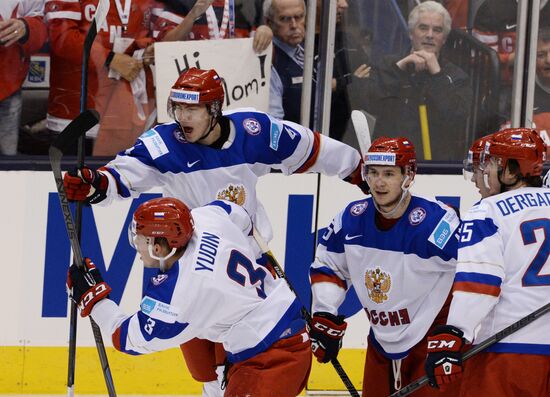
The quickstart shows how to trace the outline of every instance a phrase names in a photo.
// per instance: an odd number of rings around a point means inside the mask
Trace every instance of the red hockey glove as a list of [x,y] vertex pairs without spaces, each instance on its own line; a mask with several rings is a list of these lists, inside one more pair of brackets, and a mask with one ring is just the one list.
[[67,281],[67,287],[69,295],[78,305],[82,317],[86,317],[90,314],[95,303],[107,297],[111,291],[111,287],[103,281],[101,274],[89,258],[84,258],[84,267],[79,267],[74,264],[70,266]]
[[357,186],[361,189],[364,194],[370,194],[370,189],[367,183],[363,178],[362,174],[362,170],[364,166],[363,160],[361,160],[358,165],[356,169],[349,175],[345,178],[343,180],[349,183],[353,184]]
[[105,200],[108,186],[108,179],[106,175],[99,171],[94,170],[87,167],[82,168],[65,173],[63,181],[68,200],[73,201],[83,201],[87,204],[95,204]]
[[336,316],[326,312],[317,312],[313,315],[311,325],[309,331],[309,335],[311,340],[313,353],[316,357],[318,362],[327,363],[337,356],[342,344],[342,339],[345,333],[347,326],[343,316]]
[[442,384],[448,383],[456,380],[462,375],[462,350],[464,343],[463,332],[459,329],[450,325],[444,325],[436,328],[428,338],[427,355],[425,366],[426,374],[429,380],[430,386],[437,388]]

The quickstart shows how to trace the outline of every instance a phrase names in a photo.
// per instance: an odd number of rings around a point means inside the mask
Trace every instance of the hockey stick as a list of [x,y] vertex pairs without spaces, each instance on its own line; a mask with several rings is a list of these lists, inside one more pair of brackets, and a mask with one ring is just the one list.
[[[69,239],[72,247],[74,263],[81,267],[83,257],[76,228],[74,224],[62,178],[61,167],[61,160],[65,151],[73,145],[77,139],[82,137],[86,132],[97,124],[99,120],[98,113],[92,110],[88,110],[77,117],[64,129],[56,140],[51,145],[49,151],[49,157],[56,184],[61,207]],[[113,382],[100,330],[97,325],[90,316],[91,324],[108,391],[110,397],[116,396]],[[72,397],[74,394],[74,377],[76,342],[76,306],[71,299],[71,321],[70,336],[69,340],[73,345],[74,352],[69,355],[69,374],[67,396]]]
[[[80,110],[81,114],[85,113],[87,108],[88,76],[89,59],[92,46],[98,31],[105,22],[110,6],[110,0],[98,0],[94,16],[84,40],[83,46],[80,103]],[[77,322],[78,314],[76,304],[71,300],[70,307],[70,311],[68,369],[67,379],[68,397],[74,396],[74,387],[76,356],[76,346]],[[84,165],[85,145],[85,132],[90,129],[86,129],[85,131],[78,135],[77,165],[78,169]],[[76,209],[76,217],[75,222],[76,226],[74,232],[77,239],[76,242],[80,240],[81,233],[82,203],[78,201]],[[103,344],[101,341],[101,348],[98,344],[98,350],[100,357],[101,363],[107,365],[103,367],[104,372],[109,369],[107,360],[104,350]],[[109,395],[116,395],[112,380],[108,372],[109,378],[105,377],[106,382]],[[72,140],[72,135],[66,135],[68,139],[74,143],[77,139]],[[97,326],[94,328],[93,321],[90,316],[95,336]],[[106,357],[103,361],[101,358],[102,354]],[[75,263],[80,266],[80,261]],[[76,259],[76,253],[73,259]]]
[[[278,277],[284,279],[290,289],[299,300],[300,300],[298,295],[288,279],[282,268],[276,259],[265,241],[254,226],[253,231],[253,236],[258,245],[263,253],[269,258]],[[335,369],[351,396],[355,397],[359,397],[358,393],[347,374],[339,362],[336,357],[331,360],[331,363]],[[302,303],[301,313],[310,327],[312,323],[312,316]]]
[[351,113],[351,118],[358,142],[360,150],[363,160],[371,145],[371,140],[370,131],[366,116],[362,111],[358,110],[353,110]]
[[[462,360],[465,361],[476,355],[492,345],[511,335],[517,331],[523,328],[550,311],[550,303],[548,303],[495,334],[474,347],[463,354]],[[394,393],[389,397],[396,397],[407,396],[428,383],[428,379],[427,376],[423,376],[405,387]]]

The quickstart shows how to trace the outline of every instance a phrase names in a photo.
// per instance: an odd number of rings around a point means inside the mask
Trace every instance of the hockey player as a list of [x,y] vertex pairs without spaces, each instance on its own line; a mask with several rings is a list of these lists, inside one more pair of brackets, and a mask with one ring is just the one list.
[[[89,203],[105,205],[116,199],[134,197],[156,186],[162,186],[165,196],[178,197],[193,209],[218,198],[229,200],[243,206],[252,217],[260,234],[268,241],[272,238],[271,226],[261,203],[257,200],[256,187],[258,177],[268,174],[272,168],[281,170],[285,174],[309,172],[321,172],[327,175],[337,175],[352,183],[361,184],[360,155],[355,149],[294,123],[276,119],[263,112],[239,110],[221,113],[224,95],[221,79],[215,71],[192,68],[182,73],[171,89],[167,110],[175,122],[160,125],[143,134],[133,147],[120,154],[99,171],[84,167],[77,175],[65,174],[64,181],[69,200],[84,200]],[[221,362],[214,359],[214,348],[210,342],[201,347],[197,340],[182,346],[188,368],[195,380],[206,382],[204,395],[217,396],[216,392],[209,393],[206,389],[217,388],[215,366]]]
[[[437,325],[445,324],[448,307],[446,303],[451,287],[456,264],[457,241],[455,233],[459,225],[459,218],[453,209],[434,200],[413,195],[409,192],[416,174],[416,154],[412,143],[405,137],[394,138],[380,137],[373,142],[365,158],[365,175],[372,194],[365,199],[351,203],[335,217],[319,244],[316,258],[311,268],[313,325],[310,334],[313,351],[319,362],[328,362],[338,354],[347,325],[342,316],[338,316],[338,308],[343,301],[347,290],[353,285],[370,321],[370,330],[363,382],[363,396],[372,397],[387,396],[423,374],[427,334]],[[458,385],[442,393],[428,389],[418,396],[458,396]]]
[[184,203],[174,198],[158,198],[140,205],[134,214],[130,238],[146,268],[159,268],[158,274],[151,279],[145,291],[139,311],[130,316],[123,313],[119,306],[108,298],[110,289],[89,258],[85,260],[85,268],[71,266],[67,284],[72,298],[77,302],[83,316],[90,314],[100,327],[104,335],[112,335],[113,344],[117,350],[133,355],[149,353],[175,347],[195,337],[223,343],[227,356],[225,397],[245,396],[264,397],[272,396],[293,397],[300,393],[306,383],[311,364],[310,342],[300,312],[301,304],[282,279],[276,279],[254,261],[255,251],[250,244],[251,219],[243,208],[233,203],[219,200],[190,211]]
[[[463,220],[460,234],[457,269],[453,289],[453,297],[446,326],[438,329],[429,339],[426,372],[432,386],[448,382],[461,375],[461,352],[464,342],[480,342],[532,312],[550,301],[550,276],[548,276],[550,236],[550,189],[541,187],[541,175],[546,149],[542,139],[533,129],[518,128],[502,130],[489,136],[482,158],[482,165],[488,177],[491,195],[473,206]],[[463,371],[461,396],[493,396],[506,395],[550,396],[548,377],[550,370],[550,321],[541,318],[470,359]]]

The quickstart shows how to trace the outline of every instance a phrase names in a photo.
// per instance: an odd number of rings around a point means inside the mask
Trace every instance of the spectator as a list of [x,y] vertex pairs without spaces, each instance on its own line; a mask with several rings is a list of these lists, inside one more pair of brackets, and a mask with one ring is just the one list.
[[256,249],[249,237],[252,227],[252,222],[247,212],[241,207],[231,202],[219,200],[190,211],[185,204],[175,198],[162,198],[151,200],[139,206],[133,216],[130,244],[136,249],[145,267],[160,269],[146,287],[140,310],[128,317],[119,306],[108,298],[111,288],[106,284],[90,259],[85,259],[85,266],[80,270],[74,263],[70,268],[67,284],[72,298],[79,304],[82,316],[91,315],[105,335],[111,336],[115,349],[133,355],[146,354],[174,347],[195,337],[199,337],[223,344],[228,353],[224,374],[226,387],[224,395],[229,397],[250,396],[297,396],[305,386],[311,365],[310,343],[301,314],[301,303],[282,278],[275,278],[254,261]]
[[[536,80],[534,104],[534,111],[533,120],[537,129],[546,132],[546,137],[550,136],[550,27],[543,27],[539,32],[537,44],[536,63]],[[550,144],[547,139],[547,144]]]
[[[124,2],[130,9],[124,11],[119,0],[112,0],[105,24],[106,29],[100,29],[92,47],[89,68],[89,79],[87,97],[88,108],[93,108],[99,111],[101,118],[99,134],[96,129],[91,135],[98,135],[92,152],[96,155],[113,155],[131,145],[143,131],[147,117],[154,108],[154,101],[151,71],[146,67],[151,60],[153,39],[160,40],[173,25],[168,18],[178,20],[176,15],[167,16],[166,23],[160,31],[155,31],[155,26],[163,26],[156,18],[162,18],[162,9],[157,8],[154,0],[141,0]],[[58,0],[48,0],[45,7],[50,39],[51,55],[51,83],[48,107],[47,126],[52,135],[59,133],[80,111],[82,47],[85,35],[91,23],[97,0],[88,0],[84,2],[69,2]],[[92,148],[89,139],[87,152]]]
[[253,37],[253,47],[256,52],[263,52],[271,42],[273,34],[269,26],[257,24],[261,19],[261,5],[259,0],[252,1],[248,0],[163,0],[173,12],[190,17],[183,21],[177,29],[176,34],[170,35],[170,40],[196,40]]
[[[482,162],[489,186],[489,195],[472,207],[465,217],[461,226],[456,273],[454,277],[453,296],[446,325],[436,329],[429,339],[426,373],[433,387],[457,378],[462,374],[461,361],[464,342],[478,344],[498,333],[549,302],[550,290],[547,272],[543,269],[549,265],[548,237],[550,233],[550,190],[542,187],[541,177],[546,148],[540,136],[532,129],[519,128],[500,131],[488,136]],[[550,396],[550,323],[547,318],[542,318],[533,323],[516,329],[514,333],[494,344],[471,358],[464,367],[461,396]]]
[[[265,0],[264,5],[264,16],[274,32],[274,52],[271,79],[269,112],[277,117],[283,117],[291,121],[300,122],[304,56],[304,50],[302,45],[305,35],[305,26],[306,6],[304,0]],[[331,117],[329,136],[340,141],[343,135],[350,112],[349,100],[347,96],[347,86],[351,79],[346,49],[344,47],[342,29],[337,29],[334,68],[332,84]],[[347,0],[337,0],[337,26],[341,27],[342,15],[348,7]],[[363,77],[369,72],[362,69],[367,67],[363,64],[355,73],[356,77]],[[317,19],[317,35],[320,30],[320,20]],[[320,0],[317,4],[320,10]]]
[[273,62],[271,70],[270,93],[269,113],[275,117],[282,118],[299,123],[300,117],[302,85],[303,81],[304,53],[303,43],[305,36],[305,28],[306,6],[304,0],[265,0],[263,12],[266,22],[271,28],[274,35]]
[[[517,19],[517,0],[486,0],[479,7],[474,19],[474,28],[472,33],[476,38],[496,51],[499,57],[501,73],[500,106],[500,113],[507,116],[510,112],[513,69],[515,58],[515,51]],[[550,26],[550,3],[546,0],[540,1],[540,15],[539,20],[540,26]]]
[[29,68],[30,55],[40,49],[44,44],[47,38],[47,32],[43,20],[43,0],[3,0],[0,5],[0,155],[13,155],[17,154],[19,127],[21,115],[22,103],[21,86],[27,75]]
[[[392,138],[382,137],[374,141],[365,157],[365,175],[372,194],[365,199],[351,203],[335,217],[319,244],[315,260],[310,269],[312,288],[312,307],[313,317],[310,335],[313,351],[319,362],[327,362],[337,355],[347,326],[343,316],[338,315],[338,309],[350,287],[354,287],[361,304],[365,309],[371,325],[368,340],[363,382],[363,397],[386,397],[424,374],[427,334],[433,328],[446,322],[449,297],[456,265],[457,241],[455,232],[460,222],[454,210],[440,202],[411,194],[409,190],[416,176],[416,157],[414,147],[405,137]],[[459,387],[454,386],[440,392],[428,390],[423,396],[458,396]]]
[[421,118],[419,112],[421,105],[425,105],[427,110],[427,128],[430,136],[429,141],[433,160],[457,160],[463,158],[467,149],[465,139],[465,125],[473,95],[469,78],[463,70],[439,56],[451,28],[451,19],[446,9],[440,4],[433,1],[427,1],[416,6],[410,13],[408,22],[412,48],[411,52],[404,57],[397,55],[386,56],[370,73],[370,77],[361,81],[358,85],[365,94],[365,108],[376,117],[375,136],[395,136],[407,134],[418,148],[423,145]]

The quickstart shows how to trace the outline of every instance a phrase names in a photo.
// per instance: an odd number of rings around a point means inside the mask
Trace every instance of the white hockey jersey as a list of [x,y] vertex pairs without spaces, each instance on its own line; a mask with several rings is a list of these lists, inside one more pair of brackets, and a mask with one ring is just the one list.
[[194,337],[222,343],[231,362],[242,361],[268,349],[277,340],[291,336],[306,327],[300,313],[301,305],[283,279],[274,279],[272,274],[254,261],[255,254],[247,235],[251,227],[251,220],[245,210],[233,203],[217,200],[206,206],[191,210],[195,225],[195,230],[183,256],[166,272],[159,271],[150,281],[144,293],[140,311],[128,317],[112,300],[104,299],[95,305],[91,314],[103,332],[112,335],[114,346],[120,351],[131,354],[144,354],[176,347]]
[[[479,343],[537,309],[550,301],[550,188],[522,188],[486,198],[471,208],[463,221],[460,236],[457,270],[453,288],[453,299],[447,323],[463,329],[467,340]],[[550,355],[550,321],[546,318],[541,318],[487,349],[486,351],[499,352],[541,354]]]
[[323,136],[295,123],[273,119],[267,113],[241,110],[223,113],[230,119],[231,130],[229,138],[222,150],[203,145],[187,143],[177,122],[162,124],[143,134],[133,147],[120,154],[106,166],[110,180],[107,197],[100,205],[108,205],[113,199],[134,197],[154,187],[162,187],[163,195],[180,199],[192,209],[218,199],[225,199],[243,206],[252,217],[261,235],[267,240],[272,239],[272,231],[265,210],[255,194],[258,177],[269,173],[272,168],[280,170],[285,174],[308,172],[320,172],[327,175],[338,175],[341,179],[348,176],[358,167],[360,156],[357,150],[336,140]]
[[337,215],[320,241],[317,251],[317,257],[310,270],[313,295],[313,312],[322,311],[336,314],[348,288],[353,285],[358,296],[369,317],[375,348],[391,360],[405,357],[410,349],[424,337],[449,295],[456,266],[457,241],[456,234],[460,221],[454,210],[437,201],[413,195],[405,214],[387,231],[379,230],[375,223],[375,210],[372,197],[351,203]]

